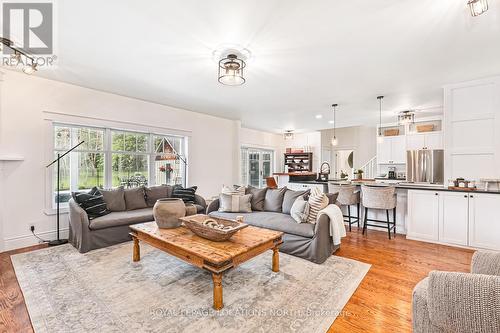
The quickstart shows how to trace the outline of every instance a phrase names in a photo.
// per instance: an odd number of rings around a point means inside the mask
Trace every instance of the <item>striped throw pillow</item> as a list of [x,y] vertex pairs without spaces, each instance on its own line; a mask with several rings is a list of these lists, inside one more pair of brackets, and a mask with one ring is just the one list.
[[226,186],[224,185],[221,191],[221,193],[231,195],[245,195],[246,188],[244,186],[236,185],[230,186]]
[[103,199],[103,195],[96,186],[87,193],[83,192],[77,192],[73,193],[73,197],[77,204],[87,213],[89,220],[92,220],[98,217],[106,215],[110,213],[110,212],[107,208],[106,204]]
[[177,198],[181,199],[186,203],[194,203],[195,201],[195,193],[197,189],[197,186],[193,186],[188,188],[184,188],[180,185],[175,185],[172,191],[172,198]]
[[308,200],[309,206],[309,215],[306,222],[310,223],[315,224],[316,222],[319,211],[327,207],[329,203],[329,201],[328,197],[317,188],[314,188],[311,192],[311,193]]
[[219,212],[246,213],[252,213],[251,206],[251,200],[252,196],[251,194],[245,195],[239,196],[241,195],[232,195],[221,193],[219,199]]

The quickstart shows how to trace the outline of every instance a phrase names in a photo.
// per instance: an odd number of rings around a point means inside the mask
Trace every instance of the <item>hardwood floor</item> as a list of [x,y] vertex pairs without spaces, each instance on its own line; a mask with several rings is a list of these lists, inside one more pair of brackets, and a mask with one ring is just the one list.
[[[411,332],[411,294],[414,286],[432,270],[468,271],[473,251],[469,250],[408,240],[401,235],[397,235],[396,239],[388,240],[386,232],[369,230],[367,236],[361,235],[361,229],[353,228],[352,232],[348,232],[348,236],[342,240],[342,246],[336,255],[361,261],[372,265],[368,273],[346,306],[343,312],[330,328],[328,332]],[[28,333],[33,331],[23,298],[10,259],[11,254],[31,251],[44,246],[36,246],[0,254],[0,332]]]

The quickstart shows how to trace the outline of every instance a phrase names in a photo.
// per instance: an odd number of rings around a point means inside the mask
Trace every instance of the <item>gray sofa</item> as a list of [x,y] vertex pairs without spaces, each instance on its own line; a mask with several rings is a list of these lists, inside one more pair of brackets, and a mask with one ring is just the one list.
[[[111,213],[94,219],[89,220],[87,213],[76,203],[74,199],[69,199],[69,242],[82,253],[131,240],[129,225],[154,221],[152,208],[157,199],[171,196],[171,188],[169,187],[163,194],[153,193],[149,196],[147,195],[148,191],[145,191],[144,196],[145,204],[137,204],[137,200],[132,204],[130,200],[124,200],[129,197],[123,197],[124,203],[121,202],[121,194],[114,191],[109,191],[104,195],[104,200],[108,206],[114,209]],[[206,202],[201,196],[195,195],[195,203],[197,213],[204,213],[206,209]],[[148,190],[162,187],[158,186],[144,189]]]
[[431,272],[428,277],[418,283],[413,292],[413,333],[446,333],[450,332],[473,333],[495,333],[500,332],[500,252],[478,251],[473,256],[471,267],[471,273],[442,272],[436,271]]
[[[304,223],[298,223],[288,214],[280,212],[258,211],[253,211],[250,213],[235,213],[219,212],[219,198],[210,203],[207,209],[207,214],[211,216],[230,219],[234,219],[237,216],[243,216],[245,223],[258,227],[284,232],[283,241],[280,251],[289,254],[308,260],[315,263],[321,264],[337,250],[340,246],[334,246],[330,232],[329,226],[330,220],[324,213],[316,224]],[[328,194],[330,203],[335,203],[337,198],[338,193],[334,194]]]

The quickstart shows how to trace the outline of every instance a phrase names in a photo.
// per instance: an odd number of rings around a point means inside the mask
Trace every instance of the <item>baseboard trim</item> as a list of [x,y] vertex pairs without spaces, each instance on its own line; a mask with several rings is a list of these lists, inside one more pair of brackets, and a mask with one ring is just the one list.
[[[41,241],[32,234],[27,234],[29,235],[25,235],[7,238],[4,239],[4,247],[3,251],[8,251],[35,245],[42,243]],[[57,230],[48,231],[37,233],[37,236],[45,240],[51,240],[56,239],[57,235]],[[63,238],[68,238],[69,231],[68,227],[60,230],[60,238],[65,239]]]

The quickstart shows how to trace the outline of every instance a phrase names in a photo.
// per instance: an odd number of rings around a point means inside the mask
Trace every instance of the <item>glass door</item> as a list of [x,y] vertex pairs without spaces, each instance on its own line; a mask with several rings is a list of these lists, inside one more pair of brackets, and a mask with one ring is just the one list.
[[271,176],[273,171],[273,160],[274,152],[269,150],[256,149],[252,148],[241,148],[241,164],[242,162],[241,171],[241,179],[243,184],[261,188],[266,186],[266,178]]

